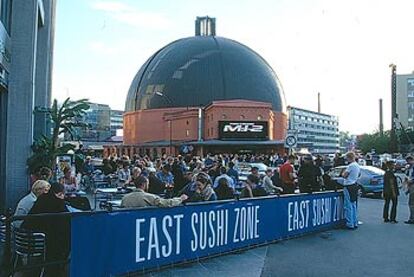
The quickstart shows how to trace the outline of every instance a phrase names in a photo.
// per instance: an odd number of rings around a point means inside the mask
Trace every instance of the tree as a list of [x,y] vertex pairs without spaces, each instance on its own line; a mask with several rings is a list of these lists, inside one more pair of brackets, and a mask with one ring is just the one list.
[[385,153],[389,153],[390,149],[390,133],[391,132],[387,131],[382,135],[378,132],[376,132],[372,134],[365,134],[361,136],[358,140],[358,148],[362,150],[362,152],[366,153],[371,152],[372,149],[375,149],[375,152],[379,154]]
[[57,155],[65,154],[70,150],[75,148],[72,144],[60,145],[59,137],[62,135],[67,134],[73,139],[75,128],[81,127],[89,127],[89,124],[79,121],[89,108],[90,104],[87,99],[83,99],[75,101],[71,101],[69,97],[59,107],[56,98],[53,102],[52,106],[47,113],[52,123],[52,133],[50,137],[43,135],[40,139],[36,140],[32,146],[33,155],[28,159],[27,163],[31,174],[35,173],[39,168],[45,166],[53,169],[55,165]]
[[352,138],[349,132],[347,130],[346,132],[340,131],[339,134],[340,146],[343,147],[347,147],[349,143],[352,139]]

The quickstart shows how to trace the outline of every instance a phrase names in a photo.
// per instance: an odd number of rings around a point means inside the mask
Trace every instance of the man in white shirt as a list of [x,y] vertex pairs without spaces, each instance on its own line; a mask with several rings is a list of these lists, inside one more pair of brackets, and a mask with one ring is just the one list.
[[352,152],[348,152],[345,156],[348,162],[348,166],[343,174],[344,180],[344,212],[346,223],[346,228],[351,229],[355,229],[358,227],[357,212],[357,205],[358,189],[357,181],[360,175],[360,168],[358,164],[355,160],[355,154]]

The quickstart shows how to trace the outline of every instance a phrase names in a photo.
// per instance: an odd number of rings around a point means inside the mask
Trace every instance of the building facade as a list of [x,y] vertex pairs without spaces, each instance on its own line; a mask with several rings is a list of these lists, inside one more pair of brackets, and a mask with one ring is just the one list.
[[294,107],[288,107],[289,117],[289,130],[294,130],[297,134],[297,148],[307,148],[312,154],[328,154],[335,153],[340,151],[340,145],[339,141],[340,139],[338,125],[338,117]]
[[90,103],[90,107],[82,118],[81,121],[88,124],[88,128],[77,128],[75,135],[77,140],[86,141],[104,141],[108,140],[111,136],[111,110],[109,105],[104,104]]
[[124,111],[118,110],[111,110],[110,120],[110,124],[111,136],[115,136],[117,135],[117,131],[123,129],[123,117]]
[[398,118],[397,128],[400,128],[399,124],[401,123],[405,129],[409,129],[414,130],[414,73],[408,74],[397,75],[397,85],[396,110]]
[[[80,128],[76,128],[74,134],[74,140],[89,142],[100,142],[109,141],[110,137],[116,136],[116,131],[123,128],[123,111],[117,110],[112,110],[109,105],[106,104],[90,103],[90,107],[82,117],[78,119],[78,120],[88,124],[88,127]],[[69,134],[67,134],[66,140],[72,140]]]
[[14,208],[18,200],[29,190],[29,180],[26,162],[31,153],[31,146],[35,138],[49,133],[46,117],[44,111],[50,107],[53,45],[54,32],[55,0],[1,0],[0,9],[0,140],[0,210],[10,207]]

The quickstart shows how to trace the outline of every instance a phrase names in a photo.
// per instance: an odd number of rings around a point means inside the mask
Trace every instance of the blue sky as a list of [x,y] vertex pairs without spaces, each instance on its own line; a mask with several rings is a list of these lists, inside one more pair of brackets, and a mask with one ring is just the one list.
[[192,0],[59,0],[57,6],[53,82],[53,96],[61,100],[69,96],[74,99],[87,98],[94,102],[109,104],[113,109],[123,109],[126,96],[130,83],[140,67],[151,54],[173,40],[194,35],[194,21],[196,16],[210,15],[217,18],[217,35],[236,40],[252,48],[266,59],[276,72],[284,88],[288,105],[315,110],[317,106],[317,91],[321,92],[323,112],[339,116],[341,130],[346,130],[356,134],[376,130],[378,123],[378,98],[384,98],[385,112],[385,126],[389,128],[390,81],[388,64],[397,63],[399,73],[409,73],[414,70],[414,39],[412,27],[412,13],[414,9],[414,1],[396,0],[392,1],[356,0],[341,1],[333,0],[220,0],[198,1]]

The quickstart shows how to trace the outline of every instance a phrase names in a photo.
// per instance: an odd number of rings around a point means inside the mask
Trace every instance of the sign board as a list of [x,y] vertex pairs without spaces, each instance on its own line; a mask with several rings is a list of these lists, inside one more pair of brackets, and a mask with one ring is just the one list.
[[268,140],[268,122],[264,121],[219,121],[219,138],[223,140]]
[[250,246],[337,227],[343,225],[343,198],[341,192],[326,192],[310,194],[267,197],[233,201],[222,201],[169,208],[151,208],[132,210],[122,210],[114,212],[80,213],[73,214],[71,224],[71,251],[70,272],[71,276],[111,276],[169,265],[227,252]]
[[290,148],[295,148],[297,145],[297,137],[294,135],[287,135],[285,141],[285,147]]

